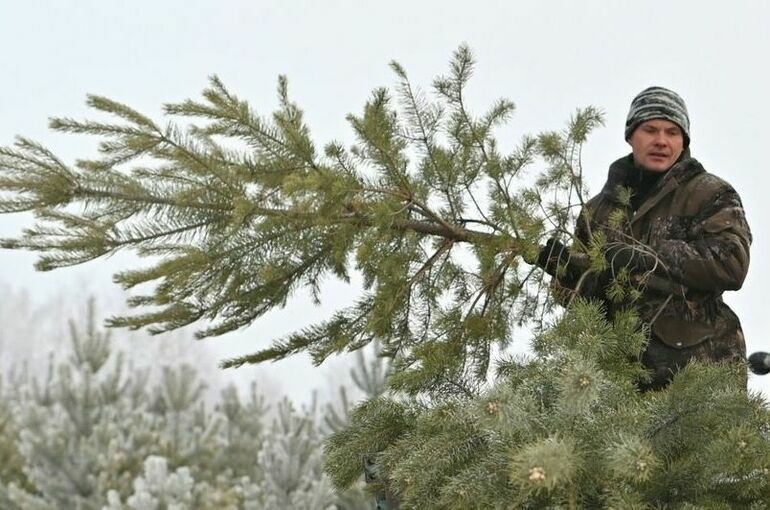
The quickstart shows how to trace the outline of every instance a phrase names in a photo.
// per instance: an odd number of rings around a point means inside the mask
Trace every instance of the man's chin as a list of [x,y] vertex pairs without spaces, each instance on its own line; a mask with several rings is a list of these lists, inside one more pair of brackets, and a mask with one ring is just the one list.
[[643,168],[651,172],[655,172],[660,173],[665,172],[673,165],[666,161],[648,161],[643,165]]

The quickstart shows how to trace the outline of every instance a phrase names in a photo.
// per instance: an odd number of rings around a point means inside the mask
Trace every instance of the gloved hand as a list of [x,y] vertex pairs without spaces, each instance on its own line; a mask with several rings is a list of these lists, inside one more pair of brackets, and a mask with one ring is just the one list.
[[569,249],[558,239],[554,237],[547,240],[546,245],[541,247],[536,261],[536,265],[542,268],[547,273],[551,275],[555,275],[558,266],[565,266],[569,260],[570,256]]
[[657,260],[655,256],[650,252],[648,248],[641,245],[633,245],[621,242],[610,243],[605,252],[605,257],[612,270],[613,274],[617,274],[624,268],[632,274],[639,274],[651,271],[655,268]]

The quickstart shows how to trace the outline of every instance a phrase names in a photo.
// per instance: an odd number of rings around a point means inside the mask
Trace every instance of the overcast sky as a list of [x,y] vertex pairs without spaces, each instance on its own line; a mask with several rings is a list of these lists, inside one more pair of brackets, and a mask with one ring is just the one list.
[[[280,73],[289,76],[291,96],[303,107],[319,147],[331,140],[352,141],[345,114],[360,111],[372,88],[396,83],[387,63],[394,59],[405,66],[413,82],[427,86],[435,75],[445,72],[452,52],[464,41],[473,49],[479,65],[469,90],[469,102],[480,112],[501,96],[515,101],[518,110],[500,143],[509,150],[523,134],[561,128],[576,107],[594,105],[606,111],[607,123],[586,144],[584,161],[592,191],[600,189],[609,163],[630,150],[623,140],[623,125],[631,98],[648,85],[663,85],[681,93],[690,111],[693,155],[710,171],[730,181],[742,196],[754,237],[752,265],[743,290],[725,295],[742,320],[749,350],[770,350],[770,315],[766,311],[770,281],[767,258],[768,168],[761,158],[767,149],[770,79],[767,71],[769,4],[762,1],[614,1],[509,1],[503,2],[415,1],[198,1],[194,0],[110,2],[91,0],[53,2],[0,0],[0,145],[9,145],[17,133],[41,141],[67,160],[92,155],[93,142],[47,131],[49,116],[85,117],[85,94],[94,93],[117,99],[157,118],[163,103],[198,96],[211,74],[218,74],[229,88],[264,113],[275,107],[276,78]],[[27,289],[42,300],[61,292],[116,295],[110,274],[136,260],[125,255],[47,274],[33,272],[33,255],[3,251],[0,255],[0,282]],[[320,318],[334,306],[318,309],[301,300],[283,312],[272,314],[240,334],[208,341],[222,357],[252,351],[301,324],[295,318]],[[282,379],[284,388],[296,398],[305,398],[308,388],[331,376],[329,368],[313,371],[305,360],[293,360],[264,370],[246,369],[241,375],[265,374]],[[13,236],[29,223],[29,217],[0,217],[0,236]],[[750,386],[770,390],[770,376],[752,379]],[[339,285],[334,298],[344,303],[350,291]]]

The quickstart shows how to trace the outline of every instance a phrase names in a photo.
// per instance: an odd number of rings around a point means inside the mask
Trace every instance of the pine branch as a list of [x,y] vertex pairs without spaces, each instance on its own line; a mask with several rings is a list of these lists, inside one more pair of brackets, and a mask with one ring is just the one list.
[[[162,124],[119,102],[96,95],[88,96],[88,106],[113,118],[104,122],[54,118],[50,127],[61,132],[94,136],[100,140],[98,156],[68,166],[42,145],[20,137],[14,147],[0,150],[0,212],[34,211],[39,222],[17,238],[2,240],[2,247],[40,252],[37,268],[46,270],[85,262],[126,249],[157,258],[148,267],[121,271],[113,279],[127,289],[152,282],[152,291],[129,298],[130,304],[141,309],[138,315],[111,318],[107,324],[158,333],[191,324],[205,324],[197,335],[207,338],[248,326],[270,310],[285,306],[297,292],[306,291],[318,302],[323,297],[322,283],[331,277],[346,281],[358,270],[364,279],[365,296],[324,323],[313,325],[258,352],[222,362],[225,367],[276,359],[307,350],[318,364],[332,353],[359,349],[374,340],[407,371],[403,387],[475,393],[483,385],[492,345],[507,346],[513,322],[536,317],[537,290],[531,270],[526,276],[520,260],[533,260],[548,221],[565,230],[564,207],[544,208],[538,198],[551,189],[556,195],[581,183],[563,172],[562,155],[575,164],[567,149],[577,147],[602,118],[595,109],[576,114],[566,132],[538,138],[526,137],[508,156],[502,153],[493,131],[515,111],[512,101],[497,100],[484,116],[474,117],[465,101],[465,89],[476,65],[469,49],[463,45],[454,54],[448,76],[434,80],[435,98],[430,99],[413,87],[401,65],[391,64],[399,80],[396,105],[385,88],[375,90],[360,114],[347,116],[357,141],[348,151],[334,141],[319,155],[301,109],[290,99],[286,77],[278,78],[278,107],[262,116],[214,75],[199,99],[166,104],[163,111],[174,119]],[[534,189],[517,180],[539,151],[553,164]]]

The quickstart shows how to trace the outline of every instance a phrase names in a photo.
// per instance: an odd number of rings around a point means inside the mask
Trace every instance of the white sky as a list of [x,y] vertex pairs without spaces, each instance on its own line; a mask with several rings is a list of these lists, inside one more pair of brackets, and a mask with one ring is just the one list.
[[[767,70],[769,4],[761,1],[613,1],[517,1],[513,2],[403,1],[208,1],[185,0],[113,2],[90,0],[52,2],[0,0],[0,145],[9,145],[17,133],[41,141],[69,161],[92,154],[93,142],[47,131],[49,116],[85,117],[84,96],[92,92],[119,100],[159,119],[160,104],[198,96],[210,74],[218,74],[229,88],[266,114],[276,105],[275,89],[277,74],[289,75],[291,96],[304,108],[319,148],[332,139],[351,141],[345,113],[359,112],[373,87],[394,85],[395,79],[387,64],[393,58],[405,66],[413,82],[427,87],[434,76],[445,71],[452,52],[463,41],[472,47],[479,63],[469,91],[471,105],[480,112],[501,96],[514,100],[518,110],[500,143],[511,149],[522,134],[560,128],[577,106],[595,105],[607,111],[607,124],[589,140],[583,160],[594,192],[600,188],[608,163],[628,152],[622,133],[629,102],[636,93],[653,83],[671,88],[683,95],[691,114],[692,152],[709,170],[727,179],[741,194],[754,235],[753,262],[743,290],[725,296],[743,321],[749,351],[770,349],[770,318],[764,307],[770,282],[767,258],[768,173],[761,158],[768,132],[770,76]],[[42,300],[65,291],[85,302],[85,292],[116,296],[110,275],[136,260],[125,255],[43,275],[32,270],[33,255],[3,251],[0,255],[0,282],[27,289]],[[293,330],[306,319],[323,317],[332,307],[316,309],[302,300],[238,334],[208,341],[220,356],[251,352],[267,345],[267,340]],[[308,389],[335,375],[341,364],[315,370],[300,358],[265,368],[242,369],[239,375],[280,377],[284,389],[297,399],[307,399]],[[13,236],[29,223],[29,217],[0,217],[0,236]],[[346,302],[349,290],[334,286],[332,301]],[[753,379],[750,385],[770,391],[770,377]],[[204,348],[190,341],[190,349]]]

